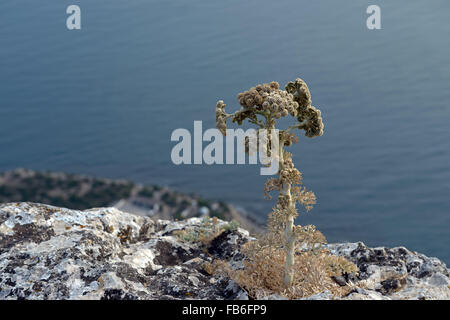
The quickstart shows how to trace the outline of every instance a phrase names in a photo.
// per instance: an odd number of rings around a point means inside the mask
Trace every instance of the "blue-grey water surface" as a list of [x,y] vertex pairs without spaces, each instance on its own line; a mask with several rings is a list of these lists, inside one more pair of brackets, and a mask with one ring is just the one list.
[[[214,126],[214,107],[217,99],[224,99],[231,111],[236,105],[236,94],[256,84],[275,80],[283,84],[300,76],[307,81],[312,93],[313,104],[322,110],[326,134],[316,139],[302,138],[292,150],[297,167],[303,172],[305,185],[316,193],[319,203],[308,215],[302,214],[298,223],[315,223],[330,241],[363,241],[369,245],[403,245],[450,262],[450,37],[450,2],[446,0],[415,1],[281,0],[174,1],[166,0],[1,0],[0,8],[0,171],[18,167],[64,171],[168,185],[182,191],[194,192],[206,197],[231,201],[264,218],[274,203],[262,200],[264,177],[260,176],[258,166],[174,166],[170,160],[170,135],[174,128],[192,128],[194,120],[202,120],[205,128]],[[78,4],[82,11],[82,31],[68,31],[65,25],[67,5]],[[366,28],[366,9],[369,4],[380,4],[383,29],[371,31]]]

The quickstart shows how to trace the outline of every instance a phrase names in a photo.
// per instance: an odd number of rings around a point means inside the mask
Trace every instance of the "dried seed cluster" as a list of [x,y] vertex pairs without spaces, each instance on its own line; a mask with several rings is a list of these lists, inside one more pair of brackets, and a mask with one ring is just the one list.
[[223,135],[226,135],[227,123],[226,124],[227,115],[225,112],[225,110],[226,104],[221,100],[217,102],[216,107],[216,126]]
[[293,94],[295,101],[297,101],[299,105],[299,108],[303,110],[308,108],[311,104],[312,103],[311,99],[311,95],[309,89],[307,85],[302,79],[298,78],[294,81],[288,83],[285,88],[287,92]]
[[269,111],[273,114],[276,119],[287,116],[289,114],[294,117],[297,115],[297,110],[299,106],[297,102],[294,99],[293,95],[285,91],[281,90],[276,90],[269,93],[263,93],[262,96],[264,100],[262,104],[263,109]]
[[[298,122],[296,126],[297,128],[305,131],[305,136],[312,138],[323,134],[324,126],[320,110],[311,105],[311,95],[306,84],[302,79],[299,78],[294,81],[287,84],[285,90],[281,90],[279,84],[275,82],[257,85],[248,90],[238,94],[238,101],[243,108],[233,114],[226,114],[224,110],[225,108],[223,101],[219,101],[216,106],[216,127],[225,135],[227,126],[226,122],[228,117],[232,117],[232,122],[242,125],[243,121],[247,119],[253,124],[257,124],[260,128],[264,128],[264,123],[258,117],[258,115],[265,117],[267,124],[274,125],[274,120],[290,115],[297,118]],[[291,140],[285,140],[289,146],[291,144]]]
[[263,104],[264,100],[263,94],[268,94],[275,90],[278,90],[280,87],[278,82],[273,82],[266,84],[258,85],[248,90],[238,94],[238,98],[239,104],[245,108],[252,108],[256,106],[260,108]]
[[292,159],[292,154],[288,152],[284,152],[284,159],[282,167],[279,172],[281,183],[289,184],[294,185],[298,184],[302,184],[302,175],[299,170],[295,168]]
[[292,94],[294,99],[299,105],[297,119],[299,122],[299,129],[305,130],[305,135],[311,138],[317,136],[322,136],[324,127],[320,110],[319,110],[313,106],[309,89],[305,82],[302,79],[298,78],[296,80],[287,84],[285,88],[288,93]]
[[323,135],[323,131],[324,127],[321,115],[321,111],[312,106],[311,106],[303,112],[298,115],[298,121],[300,122],[299,129],[305,130],[305,135],[310,138]]

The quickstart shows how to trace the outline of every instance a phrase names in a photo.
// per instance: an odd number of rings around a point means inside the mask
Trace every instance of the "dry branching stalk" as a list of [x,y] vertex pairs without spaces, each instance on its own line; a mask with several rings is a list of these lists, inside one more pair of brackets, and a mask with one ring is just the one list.
[[[225,135],[229,118],[240,126],[245,119],[257,126],[257,130],[267,130],[268,135],[273,134],[278,119],[289,116],[294,117],[294,124],[283,130],[278,130],[279,152],[276,156],[279,165],[278,177],[267,180],[264,190],[265,197],[270,199],[270,192],[279,191],[277,204],[269,216],[268,233],[256,241],[250,243],[244,250],[247,258],[245,269],[234,271],[230,270],[225,263],[217,263],[217,268],[227,273],[255,298],[271,293],[281,293],[291,298],[302,297],[328,289],[336,294],[344,290],[332,280],[332,277],[343,273],[356,271],[356,267],[344,259],[332,255],[321,247],[325,242],[323,235],[312,226],[295,226],[294,221],[298,215],[296,204],[301,204],[308,212],[316,202],[315,194],[302,186],[302,175],[294,166],[291,154],[283,149],[299,141],[293,130],[304,130],[305,136],[310,138],[321,136],[324,128],[320,111],[312,106],[310,92],[305,82],[299,78],[285,86],[285,90],[281,90],[277,82],[259,85],[239,94],[238,99],[241,109],[229,115],[225,111],[226,104],[220,100],[216,106],[216,126]],[[267,153],[276,152],[272,147],[271,140],[268,139],[262,143],[258,141]],[[246,151],[255,152],[250,148],[248,138],[246,144]]]

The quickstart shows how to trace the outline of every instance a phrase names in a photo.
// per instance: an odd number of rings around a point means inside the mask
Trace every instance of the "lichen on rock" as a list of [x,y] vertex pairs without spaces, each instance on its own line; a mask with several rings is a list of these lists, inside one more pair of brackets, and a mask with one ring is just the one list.
[[[124,213],[112,208],[97,209],[81,211],[58,208],[40,204],[22,203],[0,205],[0,299],[194,299],[218,299],[233,298],[221,287],[227,287],[229,279],[215,278],[215,285],[211,285],[211,277],[202,270],[201,265],[212,258],[200,250],[197,244],[182,242],[170,234],[177,228],[200,225],[202,219],[194,218],[182,222],[162,221],[154,222],[150,218]],[[196,258],[199,262],[193,263]]]
[[[78,211],[31,203],[11,203],[0,205],[0,299],[209,299],[248,299],[247,293],[226,276],[208,273],[206,266],[217,259],[227,261],[234,270],[242,267],[244,256],[241,252],[241,245],[254,240],[247,231],[240,228],[227,229],[224,221],[216,220],[221,231],[214,235],[207,244],[201,241],[184,241],[175,234],[183,230],[199,230],[205,226],[202,218],[195,218],[179,221],[160,220],[154,221],[149,218],[125,213],[113,208],[104,208]],[[402,248],[369,248],[361,243],[328,244],[327,249],[339,256],[343,256],[357,265],[359,270],[358,274],[346,276],[335,280],[343,283],[351,282],[355,289],[342,299],[450,299],[450,284],[449,271],[442,261]],[[331,294],[325,292],[309,297],[313,299],[336,299]],[[264,299],[284,299],[284,297],[272,295]]]

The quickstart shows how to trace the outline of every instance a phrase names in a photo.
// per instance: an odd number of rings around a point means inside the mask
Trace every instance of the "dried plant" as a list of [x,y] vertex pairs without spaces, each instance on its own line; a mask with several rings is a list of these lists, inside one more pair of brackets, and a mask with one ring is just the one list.
[[205,217],[202,221],[200,225],[196,226],[189,226],[184,229],[174,231],[173,235],[183,242],[194,243],[200,243],[204,245],[209,244],[212,240],[225,231],[238,229],[239,225],[237,221],[233,220],[229,222],[225,223],[219,223],[219,219],[216,217]]
[[[278,154],[274,157],[279,163],[278,177],[269,179],[264,186],[265,197],[270,199],[270,192],[279,191],[277,204],[269,216],[267,234],[259,239],[248,244],[244,251],[247,257],[246,268],[233,273],[233,278],[256,297],[265,294],[265,290],[284,293],[291,297],[299,297],[315,291],[315,287],[326,288],[335,288],[330,277],[344,270],[350,271],[355,269],[353,265],[349,265],[340,258],[332,256],[321,247],[326,238],[312,226],[295,226],[294,221],[298,215],[296,204],[301,204],[308,212],[316,202],[315,194],[302,186],[302,175],[294,166],[291,154],[283,149],[299,141],[294,131],[303,129],[306,137],[312,138],[323,135],[323,124],[320,110],[312,106],[310,92],[305,82],[300,78],[285,85],[285,90],[281,90],[277,82],[259,85],[239,94],[238,99],[241,109],[231,114],[225,112],[226,104],[219,100],[216,106],[216,126],[225,136],[228,118],[240,126],[245,119],[257,126],[257,131],[264,129],[271,133],[273,129],[278,129],[279,143]],[[283,130],[276,128],[276,120],[288,116],[294,117],[294,124]],[[269,154],[272,150],[270,140],[262,145]],[[246,151],[252,152],[246,139]],[[280,265],[285,264],[284,272],[280,272]],[[334,265],[346,266],[341,268]]]
[[[280,294],[290,299],[296,299],[306,297],[328,290],[335,296],[343,296],[349,293],[354,288],[353,284],[349,284],[342,286],[335,282],[332,277],[340,276],[345,273],[352,273],[357,271],[356,266],[348,261],[343,257],[334,256],[324,249],[308,250],[294,256],[293,272],[296,276],[290,286],[286,287],[284,283],[283,272],[280,272],[279,266],[283,264],[286,258],[285,256],[286,252],[273,246],[269,246],[261,247],[256,250],[251,245],[243,248],[242,252],[246,255],[245,266],[243,269],[234,270],[231,266],[224,261],[218,260],[204,266],[205,271],[211,274],[219,272],[224,273],[235,281],[239,286],[247,291],[252,298],[256,299],[260,299],[275,293]],[[248,244],[259,242],[257,241]]]

